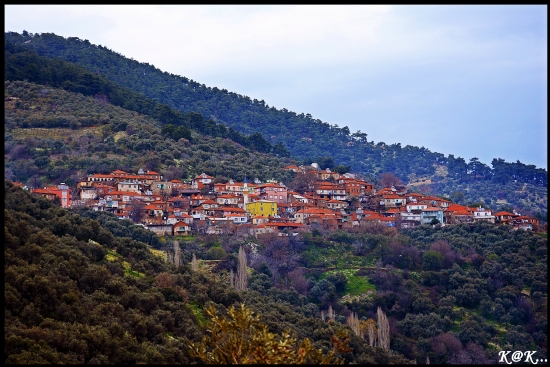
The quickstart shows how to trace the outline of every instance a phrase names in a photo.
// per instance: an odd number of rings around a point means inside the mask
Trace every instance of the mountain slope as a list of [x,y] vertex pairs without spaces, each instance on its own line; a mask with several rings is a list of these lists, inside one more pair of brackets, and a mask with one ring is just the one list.
[[190,140],[183,138],[176,141],[161,129],[162,124],[156,120],[112,105],[100,99],[28,82],[5,82],[5,94],[9,100],[5,102],[5,174],[7,179],[32,183],[36,176],[39,187],[48,182],[63,182],[72,185],[92,173],[107,173],[117,169],[136,172],[141,168],[163,172],[166,179],[179,179],[190,180],[203,172],[226,181],[230,179],[243,180],[245,176],[262,180],[272,179],[289,181],[290,172],[281,169],[292,161],[268,154],[252,151],[228,139],[214,138],[193,132]]
[[[274,144],[282,141],[294,157],[304,159],[331,156],[341,165],[351,165],[355,171],[374,175],[378,172],[392,171],[405,180],[413,173],[418,176],[435,173],[433,164],[445,162],[443,155],[421,148],[412,160],[410,152],[419,149],[414,147],[402,152],[400,145],[388,146],[367,141],[367,134],[358,132],[351,134],[347,127],[340,128],[303,114],[299,115],[285,109],[280,110],[267,106],[264,101],[252,100],[248,97],[216,88],[210,88],[188,79],[158,70],[154,66],[126,58],[101,46],[96,46],[76,38],[65,38],[46,33],[30,39],[13,32],[5,34],[5,40],[33,49],[41,55],[60,58],[81,66],[94,73],[100,73],[116,83],[146,95],[182,112],[199,112],[207,118],[214,119],[247,134],[259,132]],[[398,161],[401,156],[410,158],[405,162],[398,164],[391,163],[396,157]]]
[[[208,270],[204,264],[197,271],[186,265],[176,267],[153,255],[149,246],[128,236],[120,237],[121,227],[134,227],[130,222],[117,220],[112,214],[85,210],[76,213],[57,207],[45,198],[34,196],[5,181],[5,274],[5,363],[193,363],[186,348],[190,341],[198,342],[204,334],[205,317],[204,309],[212,302],[221,314],[231,305],[242,302],[259,315],[270,331],[279,334],[287,330],[301,341],[309,337],[317,348],[330,349],[330,337],[339,331],[350,332],[345,319],[353,311],[364,321],[375,318],[378,307],[388,315],[392,353],[370,346],[365,338],[351,334],[350,345],[354,350],[342,356],[347,363],[368,364],[406,363],[410,360],[424,361],[428,358],[434,363],[488,363],[497,359],[499,350],[535,350],[538,358],[547,358],[547,235],[528,231],[514,231],[487,223],[467,224],[437,228],[422,226],[403,233],[374,226],[360,233],[336,231],[324,237],[319,233],[305,234],[300,238],[266,237],[256,239],[258,254],[249,254],[251,275],[247,291],[238,292],[227,285],[228,271],[235,268],[237,249],[241,246],[251,249],[242,240],[229,236],[216,239],[206,237],[181,243],[182,263],[189,264],[194,254],[203,262],[217,248],[224,259]],[[363,278],[374,285],[368,293],[346,300],[340,296]],[[319,318],[319,310],[334,312],[332,323]],[[302,268],[307,264],[325,264],[318,268]],[[327,271],[326,265],[336,266],[340,272]]]
[[[6,54],[6,77],[14,79],[54,83],[57,78],[59,86],[69,90],[84,91],[95,88],[93,93],[105,94],[110,102],[155,117],[162,123],[189,128],[213,136],[229,135],[232,139],[255,150],[287,156],[286,148],[297,158],[308,164],[314,161],[327,163],[321,168],[333,168],[336,164],[351,167],[352,171],[365,174],[369,180],[376,182],[382,172],[392,172],[413,189],[451,198],[460,197],[463,203],[482,202],[496,210],[513,206],[527,214],[537,215],[545,221],[547,210],[547,171],[521,162],[509,163],[501,159],[493,159],[491,168],[473,157],[468,163],[462,158],[432,152],[425,148],[368,142],[366,133],[350,133],[348,128],[339,128],[304,115],[268,107],[263,101],[253,101],[247,97],[215,88],[208,88],[186,78],[163,72],[148,64],[135,61],[107,49],[73,37],[66,39],[53,34],[23,35],[5,32]],[[37,64],[24,66],[29,57],[20,51],[32,49],[42,55],[74,62],[87,69],[86,73],[80,71],[68,79],[50,70],[44,78],[39,63],[47,63],[43,59]],[[10,56],[18,53],[19,66],[13,70]],[[207,119],[203,115],[223,123],[217,124]],[[243,137],[236,130],[252,135]],[[110,78],[112,84],[106,83],[104,77]],[[127,86],[121,90],[117,83]],[[179,111],[187,112],[183,116]]]
[[[302,296],[300,305],[281,304],[280,299],[296,297],[296,292],[278,291],[276,300],[256,293],[236,292],[220,275],[225,271],[192,270],[189,265],[176,266],[164,262],[152,253],[145,243],[126,237],[119,237],[96,221],[57,207],[45,198],[34,196],[5,181],[5,233],[4,244],[5,274],[4,362],[10,364],[32,364],[45,363],[62,364],[95,363],[123,364],[128,363],[167,364],[187,364],[199,361],[191,357],[188,348],[190,342],[198,343],[205,334],[206,316],[204,310],[208,305],[214,305],[221,314],[225,314],[228,307],[245,301],[269,325],[269,330],[278,334],[287,329],[300,341],[309,338],[317,350],[331,344],[330,337],[337,332],[349,332],[348,328],[339,324],[330,325],[315,317],[309,317],[312,307],[304,307]],[[343,356],[347,362],[410,363],[400,355],[368,346],[364,339],[352,335],[353,350]],[[191,259],[190,246],[185,247],[182,260],[187,265]],[[114,221],[121,222],[111,214],[91,212],[90,216],[112,216]],[[278,322],[272,327],[273,316],[279,317]]]

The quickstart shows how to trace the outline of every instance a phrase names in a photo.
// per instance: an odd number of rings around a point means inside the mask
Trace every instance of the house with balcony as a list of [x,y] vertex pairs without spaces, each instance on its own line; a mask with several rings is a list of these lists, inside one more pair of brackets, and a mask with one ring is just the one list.
[[147,205],[143,208],[143,209],[147,217],[162,217],[165,213],[165,207],[166,207],[165,203],[152,203]]
[[334,199],[326,202],[326,207],[333,210],[339,210],[346,209],[349,205],[346,201],[338,200],[334,200]]
[[421,224],[421,212],[420,210],[416,210],[412,211],[404,210],[406,211],[400,211],[399,213],[400,221],[401,223],[400,228],[412,228]]
[[273,232],[277,233],[279,237],[280,236],[295,236],[306,227],[304,224],[296,223],[288,221],[280,220],[276,221],[269,221],[262,225],[267,228],[271,228]]
[[495,223],[495,216],[493,216],[491,211],[488,209],[483,208],[480,206],[473,211],[474,217],[474,222],[477,221],[482,220],[487,221],[491,223]]
[[503,224],[511,220],[516,217],[518,217],[518,215],[504,211],[500,211],[500,212],[494,214],[496,223],[503,223]]
[[88,182],[100,182],[109,184],[113,184],[115,181],[115,177],[111,174],[92,174],[94,175],[89,175],[87,179]]
[[429,208],[422,209],[420,212],[420,220],[421,224],[431,224],[431,222],[435,219],[436,219],[442,224],[444,223],[443,218],[443,210],[442,208],[434,207],[427,207]]
[[184,222],[178,222],[173,225],[173,231],[175,236],[181,235],[179,236],[185,236],[189,235],[190,231],[191,231],[191,227],[188,223]]
[[332,199],[337,200],[347,200],[346,190],[344,186],[340,184],[333,183],[327,182],[317,182],[315,185],[315,192],[319,198],[323,199],[332,200]]
[[428,204],[412,202],[410,202],[406,204],[406,211],[410,213],[412,212],[416,212],[420,213],[420,211],[427,208],[428,206]]
[[[148,171],[150,170],[144,171],[143,169],[139,169],[138,174],[133,177],[131,177],[137,181],[142,182],[150,186],[152,182],[157,181],[161,181],[163,180],[163,176],[159,173],[154,171]],[[125,176],[128,177],[130,176]]]
[[513,218],[511,221],[513,223],[514,229],[533,230],[535,230],[539,228],[539,221],[538,219],[533,217],[523,216],[520,215]]
[[417,201],[420,203],[424,203],[429,205],[430,206],[435,207],[439,207],[445,209],[449,207],[452,203],[449,201],[441,198],[430,196],[424,196]]
[[166,222],[170,224],[176,224],[179,222],[184,222],[190,226],[193,222],[193,217],[186,212],[180,211],[179,210],[173,212],[169,214],[167,219]]
[[380,207],[389,208],[405,206],[406,204],[406,199],[405,197],[393,194],[383,194],[380,199]]
[[234,194],[223,194],[217,196],[216,201],[218,205],[223,205],[230,206],[228,205],[237,206],[239,203],[239,196],[238,196]]

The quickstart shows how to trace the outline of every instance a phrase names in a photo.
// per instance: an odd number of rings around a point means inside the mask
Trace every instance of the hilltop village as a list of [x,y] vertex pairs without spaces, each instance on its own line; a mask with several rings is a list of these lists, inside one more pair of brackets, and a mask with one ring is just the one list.
[[492,213],[488,208],[462,206],[440,198],[407,191],[405,187],[385,187],[377,190],[374,185],[347,173],[342,175],[329,169],[321,170],[308,167],[289,166],[285,168],[309,178],[307,188],[299,192],[289,190],[283,183],[254,181],[214,183],[215,178],[203,173],[187,183],[177,180],[165,181],[159,172],[141,170],[135,175],[117,169],[109,174],[91,174],[73,190],[64,184],[30,191],[58,201],[63,208],[88,206],[94,210],[111,212],[121,219],[128,219],[160,235],[187,235],[195,233],[216,234],[247,233],[254,236],[273,232],[281,236],[297,235],[301,231],[314,228],[329,230],[343,229],[348,230],[375,223],[398,228],[410,228],[423,224],[437,225],[441,226],[479,221],[510,225],[515,229],[538,230],[539,226],[538,219],[507,212]]

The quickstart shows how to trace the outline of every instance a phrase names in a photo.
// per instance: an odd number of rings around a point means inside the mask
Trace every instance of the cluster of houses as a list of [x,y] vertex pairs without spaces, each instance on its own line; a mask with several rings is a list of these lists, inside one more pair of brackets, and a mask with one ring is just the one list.
[[456,204],[438,197],[409,192],[404,188],[387,187],[376,190],[374,185],[349,174],[341,175],[328,169],[307,170],[303,167],[287,166],[286,169],[313,176],[308,187],[300,192],[289,190],[283,183],[254,181],[215,183],[214,178],[204,173],[187,182],[177,180],[165,181],[159,172],[141,170],[135,175],[117,169],[109,174],[92,174],[78,184],[74,191],[65,184],[39,189],[31,189],[34,193],[58,199],[62,207],[88,206],[98,211],[108,211],[123,219],[128,219],[161,235],[186,235],[194,233],[217,234],[240,233],[254,235],[269,233],[290,236],[315,227],[329,230],[346,229],[377,223],[400,228],[409,228],[423,224],[446,225],[479,221],[509,225],[516,229],[538,230],[538,219],[514,213],[503,212],[493,213],[488,209],[481,207],[474,208]]

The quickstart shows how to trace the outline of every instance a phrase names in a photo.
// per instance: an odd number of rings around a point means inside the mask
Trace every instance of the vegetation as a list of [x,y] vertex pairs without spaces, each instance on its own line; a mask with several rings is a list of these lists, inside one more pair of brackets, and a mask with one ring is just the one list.
[[335,349],[325,356],[321,349],[315,349],[310,340],[306,338],[300,345],[296,347],[296,339],[290,336],[289,331],[280,336],[269,332],[267,326],[259,321],[259,316],[254,314],[241,303],[240,308],[229,307],[229,313],[230,319],[217,316],[215,308],[211,305],[206,311],[211,318],[211,322],[207,328],[208,333],[199,344],[191,344],[190,347],[192,355],[209,364],[320,364],[338,364],[343,362],[336,357],[336,353],[346,353],[352,350],[346,346],[349,340],[345,335],[340,338],[336,336],[331,337]]
[[[207,323],[205,311],[211,303],[224,315],[229,307],[244,303],[250,311],[259,315],[272,335],[291,335],[299,345],[307,339],[326,356],[332,349],[331,337],[348,329],[347,320],[354,312],[361,325],[378,319],[378,307],[388,319],[389,331],[384,340],[389,340],[390,354],[370,337],[367,325],[363,336],[350,334],[349,345],[353,350],[340,356],[345,363],[406,363],[411,360],[424,361],[429,358],[432,363],[485,363],[496,360],[499,350],[535,350],[539,359],[547,356],[547,236],[481,223],[442,227],[423,226],[402,232],[374,227],[365,228],[363,233],[338,232],[286,238],[266,235],[255,240],[257,252],[251,257],[250,238],[237,236],[201,237],[181,242],[181,265],[177,267],[166,263],[146,244],[131,238],[141,235],[131,223],[110,224],[110,215],[79,210],[89,218],[61,209],[42,197],[34,197],[6,181],[5,194],[6,361],[11,363],[36,362],[88,362],[100,357],[103,362],[188,363],[195,360],[184,345],[201,343]],[[228,286],[229,273],[239,270],[238,252],[243,248],[249,267],[248,291],[237,291]],[[193,255],[200,262],[209,259],[210,248],[222,247],[226,255],[213,267],[198,266],[198,271],[192,270]],[[360,296],[349,297],[354,280],[346,275],[349,270],[371,284]],[[357,268],[353,269],[339,258],[359,259]],[[332,321],[328,323],[320,317],[328,308]],[[68,340],[83,340],[87,346],[68,344]],[[101,335],[111,335],[109,342],[96,342]],[[108,307],[113,316],[107,320],[104,315]],[[60,329],[68,338],[57,340]],[[321,264],[316,269],[307,264]]]
[[[287,238],[269,234],[253,238],[242,232],[229,236],[198,235],[187,238],[163,238],[114,215],[85,208],[63,209],[44,198],[33,196],[9,182],[15,180],[38,186],[63,182],[73,186],[90,173],[106,173],[119,169],[135,173],[140,168],[161,171],[166,179],[188,180],[205,171],[219,182],[248,178],[273,179],[297,186],[308,185],[307,179],[282,169],[285,165],[316,162],[323,168],[361,173],[381,185],[408,184],[411,189],[444,196],[462,204],[475,203],[503,210],[513,207],[547,220],[547,172],[530,165],[493,160],[491,169],[475,158],[446,157],[423,148],[368,142],[366,134],[335,126],[232,93],[204,86],[182,77],[172,75],[77,38],[66,39],[52,34],[5,33],[5,277],[5,363],[129,363],[264,362],[271,361],[304,362],[339,361],[358,364],[451,363],[495,363],[500,350],[536,351],[538,359],[547,358],[547,235],[482,222],[441,227],[428,225],[402,231],[378,225],[362,227],[351,232],[315,230]],[[215,352],[215,346],[231,337],[230,355]],[[248,338],[236,338],[236,330],[249,331]],[[278,346],[272,354],[267,346]],[[231,347],[243,346],[240,353]]]
[[[64,38],[51,33],[35,34],[7,32],[5,36],[5,80],[26,80],[81,93],[111,104],[152,117],[161,123],[161,136],[168,136],[176,140],[193,138],[192,130],[211,137],[226,137],[254,151],[269,152],[279,157],[293,157],[306,165],[316,161],[321,167],[339,171],[352,171],[364,175],[376,184],[383,173],[392,172],[412,189],[441,196],[457,198],[465,202],[478,202],[481,197],[485,205],[495,210],[512,206],[521,210],[522,214],[536,216],[542,221],[547,221],[547,170],[519,162],[506,162],[500,158],[493,159],[490,167],[475,157],[467,161],[463,158],[432,152],[424,147],[368,142],[366,133],[359,132],[351,133],[349,128],[332,125],[314,118],[308,114],[298,114],[284,109],[278,110],[262,101],[252,100],[248,97],[216,88],[210,88],[184,77],[160,71],[152,65],[129,59],[102,46],[97,46],[76,37]],[[84,122],[71,119],[40,122],[52,126],[59,123],[78,126]],[[44,157],[39,166],[48,163]],[[520,183],[520,192],[515,186]]]
[[[262,180],[272,179],[289,181],[291,176],[290,172],[281,169],[291,162],[286,159],[252,151],[228,139],[216,138],[195,134],[191,142],[187,139],[173,140],[162,135],[160,123],[153,119],[103,102],[95,98],[26,82],[5,82],[5,93],[16,100],[5,103],[5,173],[7,179],[35,184],[35,178],[39,187],[62,182],[73,185],[91,173],[107,173],[117,169],[136,172],[141,168],[162,171],[166,180],[178,179],[189,180],[204,172],[224,182],[230,179],[241,180],[246,177],[256,177]],[[44,128],[49,121],[69,121],[68,124],[77,124],[76,128]]]
[[[271,152],[274,148],[260,133],[256,132],[246,136],[222,124],[218,124],[211,120],[207,120],[200,114],[193,112],[185,114],[172,110],[169,106],[157,102],[129,89],[118,85],[101,76],[68,62],[57,59],[50,59],[37,55],[34,51],[25,49],[9,42],[5,42],[5,80],[24,80],[91,96],[101,101],[149,116],[162,122],[165,127],[162,134],[178,139],[191,137],[190,128],[206,135],[216,137],[226,137],[254,150],[266,153]],[[55,119],[39,123],[51,127],[63,127],[71,122]],[[289,152],[280,144],[275,147],[274,154],[288,156]],[[73,126],[78,126],[73,120]]]
[[[332,346],[332,341],[344,342],[346,338],[332,339],[343,335],[346,327],[326,324],[319,319],[307,319],[299,306],[286,307],[276,300],[297,297],[296,292],[276,291],[275,300],[262,296],[255,292],[238,292],[229,286],[224,279],[223,265],[213,273],[192,270],[190,265],[173,266],[151,252],[148,244],[125,237],[116,236],[98,222],[60,208],[45,198],[36,197],[5,181],[5,348],[4,361],[9,364],[50,363],[189,363],[201,361],[189,352],[188,344],[199,345],[206,334],[206,311],[210,305],[225,315],[230,307],[244,302],[267,322],[269,333],[282,335],[281,327],[290,330],[297,345],[303,346],[306,352],[296,356],[311,361],[332,356],[326,346]],[[354,349],[343,356],[345,361],[382,359],[399,363],[406,361],[403,357],[389,355],[383,351],[363,349],[360,341],[354,340]],[[272,316],[280,310],[293,319],[273,324]],[[182,251],[188,265],[191,260],[193,244],[187,244]],[[303,312],[316,316],[306,304],[302,302]],[[130,272],[125,271],[125,262],[131,265]],[[199,260],[204,253],[196,250]]]

